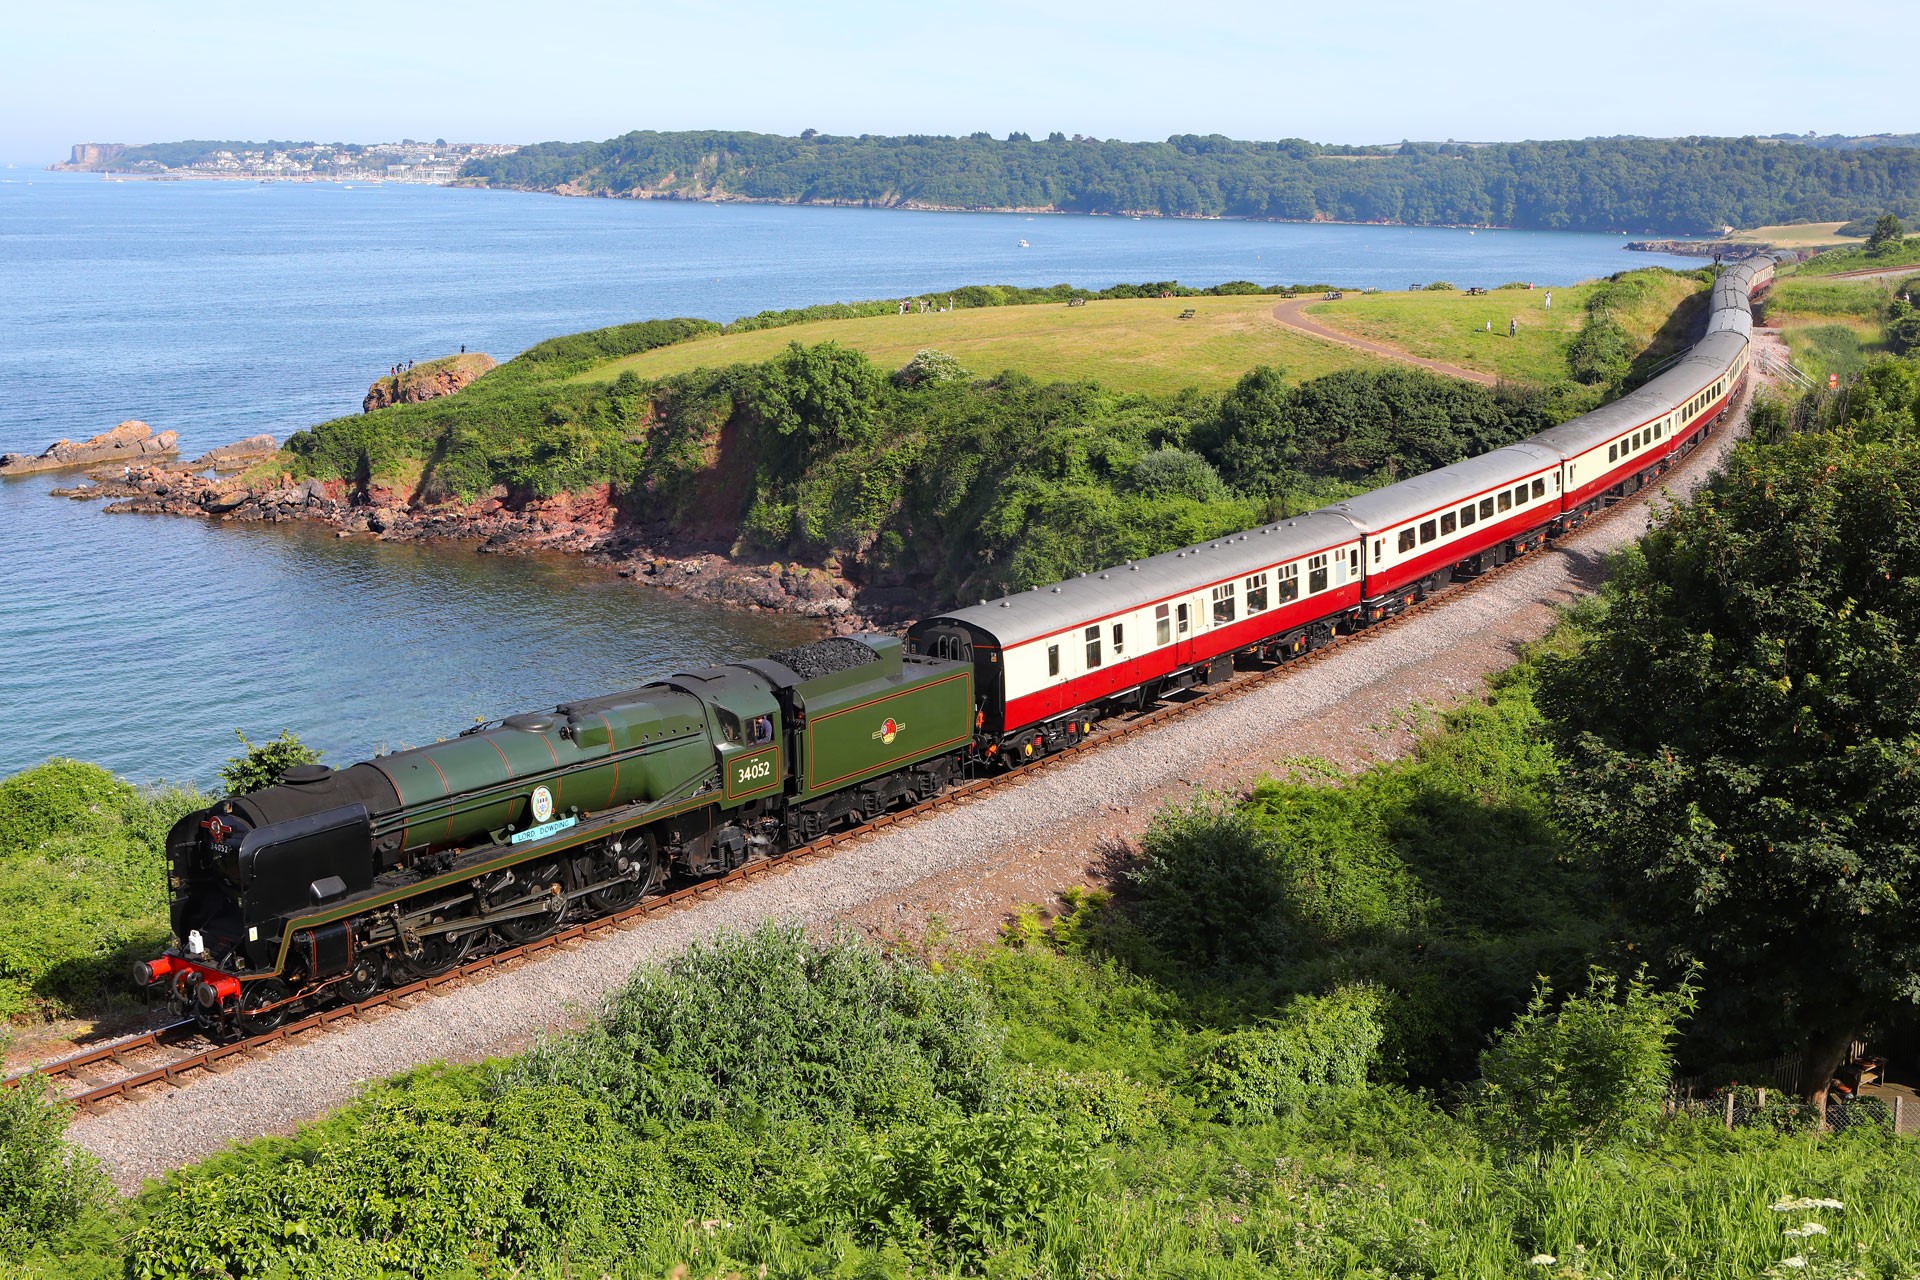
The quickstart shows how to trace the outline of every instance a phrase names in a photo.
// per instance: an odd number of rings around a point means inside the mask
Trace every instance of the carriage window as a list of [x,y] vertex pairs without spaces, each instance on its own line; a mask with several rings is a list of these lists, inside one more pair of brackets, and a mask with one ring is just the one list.
[[[1503,490],[1498,496],[1498,509],[1503,512],[1510,510],[1512,506],[1512,496],[1510,492]],[[1483,502],[1483,511],[1487,503]]]
[[1102,661],[1100,628],[1096,625],[1085,628],[1084,636],[1086,647],[1086,664],[1089,670],[1099,667]]
[[1212,588],[1212,617],[1215,625],[1234,622],[1236,614],[1235,585],[1230,582]]
[[1404,553],[1413,550],[1416,544],[1416,534],[1414,529],[1410,527],[1400,531],[1398,535],[1398,543],[1397,548],[1400,553]]
[[1177,630],[1179,634],[1187,634],[1189,630],[1189,604],[1182,602],[1176,608]]
[[1618,443],[1609,445],[1609,462],[1617,461],[1619,449]]
[[1525,503],[1528,499],[1528,487],[1523,483],[1513,489],[1513,495],[1516,505]]
[[1492,518],[1495,513],[1494,498],[1485,498],[1479,502],[1479,515],[1482,520]]
[[1375,539],[1373,543],[1373,559],[1376,564],[1380,562],[1382,554],[1383,544],[1383,539]]
[[1170,642],[1171,632],[1170,610],[1168,605],[1163,604],[1156,606],[1155,621],[1156,645],[1164,645]]
[[1657,440],[1663,437],[1664,423],[1656,423],[1652,429],[1652,437]]
[[1309,578],[1308,589],[1309,593],[1318,593],[1327,589],[1329,581],[1329,557],[1323,554],[1312,558],[1309,563]]
[[1419,541],[1423,544],[1433,541],[1436,536],[1436,521],[1428,520],[1421,523],[1419,527]]
[[1457,521],[1455,512],[1450,511],[1443,514],[1440,518],[1440,534],[1445,535],[1455,533],[1457,526]]
[[1462,528],[1470,527],[1477,521],[1476,507],[1470,503],[1459,510],[1459,523]]
[[1266,610],[1268,606],[1268,575],[1264,572],[1245,579],[1245,593],[1246,611],[1250,615]]
[[1360,573],[1360,553],[1357,546],[1350,550],[1350,578],[1357,578]]
[[1049,677],[1057,677],[1060,673],[1060,647],[1057,643],[1047,647],[1048,670]]
[[1115,655],[1119,656],[1124,652],[1123,624],[1115,623],[1112,627],[1112,647]]
[[1531,496],[1536,499],[1542,498],[1545,493],[1545,483],[1544,478],[1535,478],[1531,483]]
[[1282,603],[1293,601],[1299,597],[1299,564],[1282,566],[1278,572],[1278,600]]

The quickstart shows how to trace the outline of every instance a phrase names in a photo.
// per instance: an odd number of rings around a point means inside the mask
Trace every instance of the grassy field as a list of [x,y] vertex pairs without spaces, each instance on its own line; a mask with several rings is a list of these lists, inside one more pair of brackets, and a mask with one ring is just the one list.
[[[809,346],[830,340],[862,351],[884,368],[902,367],[919,350],[933,347],[952,355],[977,376],[1012,369],[1043,381],[1092,380],[1117,389],[1164,395],[1189,386],[1223,390],[1256,364],[1279,364],[1294,381],[1384,361],[1291,331],[1271,318],[1275,297],[1255,296],[1092,301],[1083,307],[1048,304],[820,321],[795,326],[701,338],[604,364],[576,377],[576,381],[609,381],[629,368],[648,380],[693,369],[769,359],[795,341]],[[1188,308],[1196,313],[1191,320],[1177,318]]]
[[[1309,305],[1306,312],[1320,324],[1427,358],[1538,385],[1567,377],[1566,351],[1585,319],[1585,304],[1596,285],[1584,284],[1550,290],[1500,290],[1475,298],[1446,291],[1355,295]],[[1639,344],[1648,343],[1683,300],[1700,289],[1698,282],[1676,276],[1665,278],[1651,300],[1620,320]],[[1509,319],[1518,319],[1518,333],[1510,339],[1507,332]],[[1546,306],[1547,293],[1552,293],[1553,306]]]
[[[811,345],[830,340],[863,351],[883,367],[896,368],[929,346],[953,355],[978,376],[1012,369],[1042,380],[1093,380],[1120,390],[1165,394],[1187,387],[1223,390],[1256,364],[1278,365],[1296,383],[1342,369],[1387,364],[1384,359],[1290,330],[1271,317],[1278,298],[1259,296],[1094,301],[1083,307],[1035,305],[820,321],[782,328],[703,337],[603,364],[575,376],[574,381],[610,381],[628,369],[649,380],[697,368],[769,359],[793,342]],[[1584,315],[1582,305],[1591,285],[1554,289],[1554,308],[1544,309],[1545,290],[1509,290],[1473,297],[1450,291],[1355,294],[1307,307],[1314,319],[1332,327],[1434,359],[1518,381],[1548,384],[1566,377],[1564,354]],[[1693,285],[1677,278],[1662,296],[1665,310],[1647,316],[1641,337],[1650,337]],[[1506,338],[1507,318],[1522,319],[1518,339]],[[1190,307],[1194,318],[1178,319]]]
[[1798,249],[1859,245],[1864,242],[1859,238],[1838,236],[1834,233],[1844,222],[1824,222],[1764,226],[1735,232],[1729,239],[1740,243],[1758,243]]
[[1762,315],[1765,324],[1779,329],[1795,364],[1817,381],[1830,374],[1846,375],[1858,369],[1869,358],[1884,351],[1882,327],[1897,278],[1862,280],[1828,280],[1817,277],[1795,276],[1781,279],[1768,294]]

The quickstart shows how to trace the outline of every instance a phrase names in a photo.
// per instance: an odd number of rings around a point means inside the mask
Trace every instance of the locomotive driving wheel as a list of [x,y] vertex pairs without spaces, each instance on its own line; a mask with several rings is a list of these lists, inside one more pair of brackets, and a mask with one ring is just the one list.
[[585,895],[583,900],[594,915],[608,914],[631,906],[658,889],[664,878],[662,861],[653,836],[643,833],[636,837],[619,853],[604,849],[598,856],[582,858],[575,867],[583,883],[592,883],[623,875],[631,877]]
[[482,930],[468,929],[458,933],[443,932],[423,935],[418,938],[417,949],[411,953],[403,951],[395,956],[392,963],[402,976],[408,978],[428,978],[450,971],[462,963],[474,949]]
[[565,913],[567,902],[561,862],[557,859],[546,859],[518,868],[516,882],[495,896],[504,902],[536,895],[540,897],[538,913],[519,916],[497,922],[493,928],[509,943],[526,943],[546,936],[557,930]]

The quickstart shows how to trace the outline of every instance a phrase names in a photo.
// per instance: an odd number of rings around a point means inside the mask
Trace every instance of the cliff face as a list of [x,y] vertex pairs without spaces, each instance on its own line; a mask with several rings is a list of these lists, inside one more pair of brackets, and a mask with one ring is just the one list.
[[128,144],[114,143],[79,143],[72,146],[69,161],[48,167],[55,170],[93,171],[103,168],[128,149]]
[[363,413],[397,404],[422,402],[457,392],[497,365],[492,358],[482,353],[463,353],[415,366],[376,380],[363,400]]

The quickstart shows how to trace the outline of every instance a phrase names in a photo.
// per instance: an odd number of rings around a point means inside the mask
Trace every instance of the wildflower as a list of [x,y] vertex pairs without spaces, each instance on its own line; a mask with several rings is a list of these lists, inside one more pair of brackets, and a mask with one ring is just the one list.
[[1798,1197],[1796,1198],[1784,1198],[1768,1207],[1775,1212],[1791,1212],[1818,1209],[1829,1209],[1840,1210],[1845,1208],[1839,1199]]
[[1807,1267],[1807,1261],[1804,1256],[1796,1255],[1782,1260],[1782,1265],[1794,1269],[1801,1269]]
[[1827,1228],[1819,1222],[1809,1221],[1797,1227],[1787,1229],[1784,1234],[1790,1237],[1808,1237],[1827,1234]]
[[1554,1255],[1542,1253],[1535,1255],[1529,1259],[1529,1265],[1538,1266],[1551,1266],[1557,1264],[1557,1259]]

